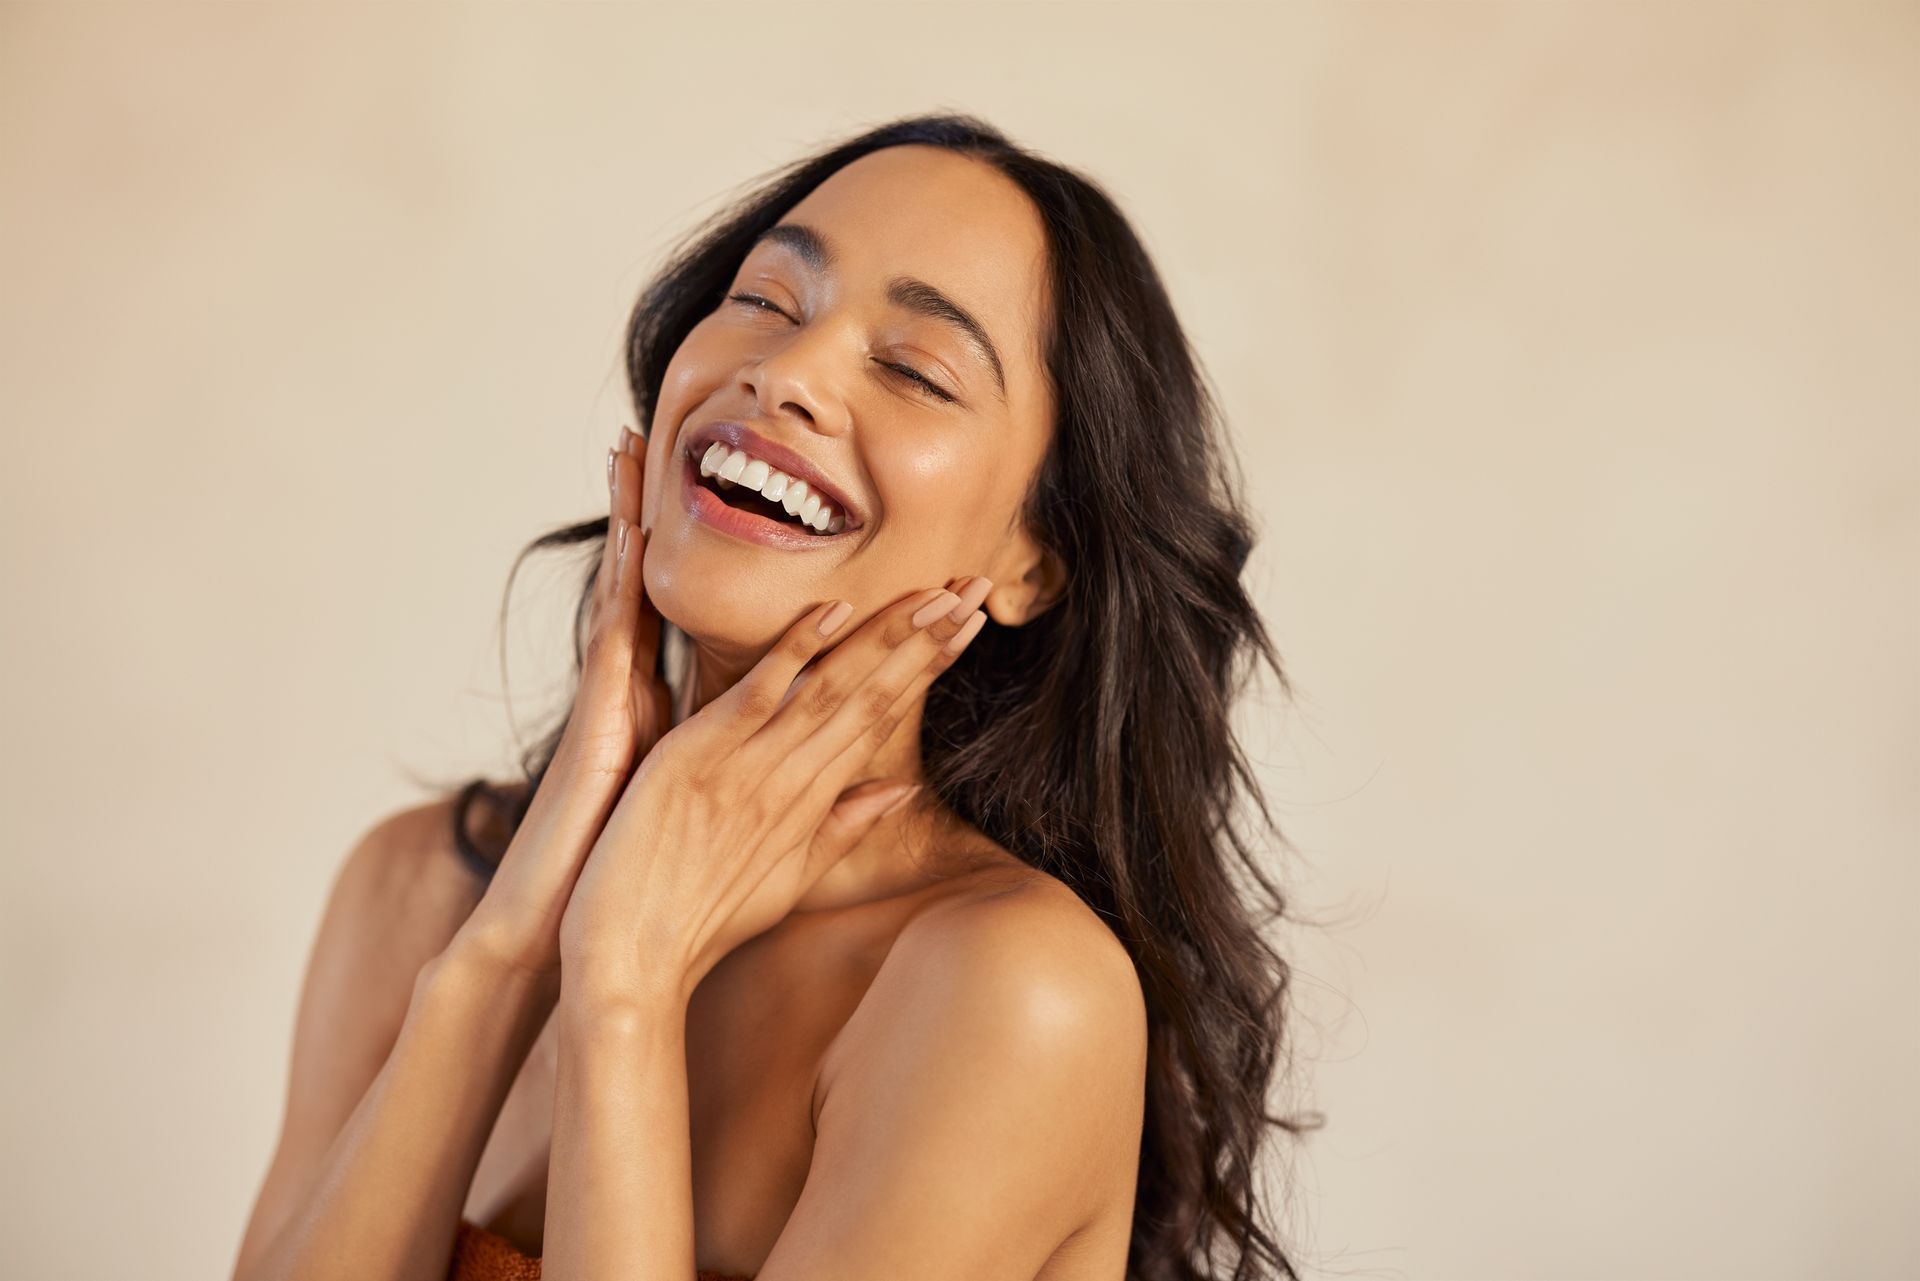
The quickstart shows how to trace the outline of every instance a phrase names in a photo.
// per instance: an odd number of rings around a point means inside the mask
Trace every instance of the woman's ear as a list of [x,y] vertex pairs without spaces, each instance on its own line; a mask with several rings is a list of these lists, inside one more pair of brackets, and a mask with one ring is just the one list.
[[1023,530],[1013,539],[996,572],[991,573],[994,584],[982,606],[995,623],[1004,626],[1021,626],[1051,607],[1064,592],[1069,577],[1064,562],[1056,552]]

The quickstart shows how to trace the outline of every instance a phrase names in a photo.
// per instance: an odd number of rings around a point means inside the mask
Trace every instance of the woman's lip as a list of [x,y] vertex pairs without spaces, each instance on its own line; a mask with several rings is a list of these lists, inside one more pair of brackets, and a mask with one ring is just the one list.
[[832,504],[847,522],[857,528],[866,523],[863,514],[820,473],[810,460],[736,422],[722,420],[700,425],[685,438],[684,451],[697,469],[699,461],[717,440],[732,448],[741,449],[794,477],[806,480],[811,488]]
[[804,533],[796,525],[732,508],[699,480],[696,461],[682,453],[681,498],[685,510],[698,522],[730,536],[761,545],[788,550],[814,550],[829,547],[853,533],[851,527],[833,535]]

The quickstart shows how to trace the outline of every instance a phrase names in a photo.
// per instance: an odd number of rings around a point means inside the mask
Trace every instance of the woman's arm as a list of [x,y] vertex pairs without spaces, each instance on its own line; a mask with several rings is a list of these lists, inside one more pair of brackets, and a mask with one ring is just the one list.
[[[348,861],[357,871],[336,884],[303,998],[286,1128],[233,1273],[236,1281],[442,1281],[471,1179],[513,1080],[557,1002],[560,983],[559,929],[574,881],[632,767],[664,733],[668,693],[655,668],[661,619],[644,598],[640,569],[645,537],[638,529],[645,472],[637,435],[622,428],[620,444],[608,452],[609,535],[602,547],[578,692],[561,740],[478,905],[461,888],[457,931],[426,935],[420,922],[444,921],[446,893],[405,893],[434,878],[417,874],[421,860],[389,857],[395,841],[377,841]],[[398,885],[379,870],[397,863],[415,871]]]
[[494,962],[459,939],[420,969],[395,1047],[331,1147],[303,1202],[256,1260],[243,1260],[234,1281],[440,1281],[449,1265],[456,1228],[475,1169],[512,1082],[557,1000],[557,977],[541,979]]
[[562,1280],[617,1276],[630,1281],[688,1281],[696,1270],[684,999],[637,985],[620,988],[571,971],[558,1013],[559,1041],[543,1277]]
[[397,1044],[422,967],[442,952],[472,914],[478,887],[448,847],[452,805],[446,799],[392,813],[369,828],[340,861],[309,949],[297,1003],[280,1128],[229,1274],[240,1278],[252,1273],[274,1239],[308,1199],[331,1149]]
[[884,777],[855,781],[986,620],[979,607],[992,582],[975,575],[958,591],[936,588],[913,593],[871,615],[847,640],[824,652],[853,616],[851,602],[820,602],[800,616],[742,678],[660,739],[624,789],[572,888],[559,928],[563,983],[543,1276],[552,1281],[682,1281],[694,1255],[684,1020],[690,996],[721,957],[782,921],[808,889],[917,789],[914,783]]

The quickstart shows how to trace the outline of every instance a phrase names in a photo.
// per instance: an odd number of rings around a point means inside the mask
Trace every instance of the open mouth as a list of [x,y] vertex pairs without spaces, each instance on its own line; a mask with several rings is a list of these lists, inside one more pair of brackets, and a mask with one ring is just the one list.
[[813,492],[805,481],[791,476],[721,441],[709,445],[697,458],[688,451],[689,481],[713,495],[726,508],[778,528],[784,535],[819,540],[831,539],[850,531],[845,515],[820,493]]

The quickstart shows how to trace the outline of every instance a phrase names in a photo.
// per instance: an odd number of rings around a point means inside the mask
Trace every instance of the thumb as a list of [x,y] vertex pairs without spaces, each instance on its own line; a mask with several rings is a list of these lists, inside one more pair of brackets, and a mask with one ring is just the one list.
[[841,793],[817,830],[810,849],[811,859],[816,862],[815,873],[820,873],[846,854],[885,816],[901,806],[921,790],[921,785],[882,779],[864,782]]

